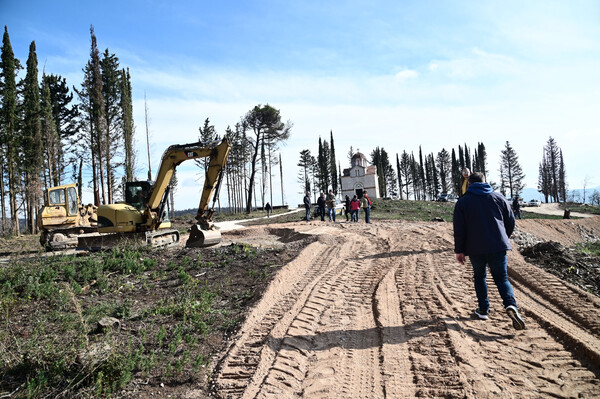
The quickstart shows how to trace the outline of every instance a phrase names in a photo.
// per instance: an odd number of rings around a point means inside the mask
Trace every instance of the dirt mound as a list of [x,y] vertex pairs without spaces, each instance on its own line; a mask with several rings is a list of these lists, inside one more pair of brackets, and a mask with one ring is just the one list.
[[594,241],[600,240],[600,217],[591,217],[591,218],[572,220],[536,219],[517,220],[516,230],[530,234],[541,241],[555,241],[567,247],[572,247],[578,243]]
[[595,256],[590,256],[580,252],[566,248],[562,244],[552,241],[540,242],[532,246],[523,248],[521,253],[527,261],[532,263],[557,276],[564,280],[576,285],[584,290],[594,294],[600,297],[600,258]]

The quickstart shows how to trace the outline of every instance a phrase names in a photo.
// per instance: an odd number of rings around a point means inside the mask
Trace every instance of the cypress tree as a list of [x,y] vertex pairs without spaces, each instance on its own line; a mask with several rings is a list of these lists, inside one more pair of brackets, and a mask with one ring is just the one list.
[[122,124],[121,91],[119,61],[115,54],[110,54],[108,49],[106,49],[100,61],[102,85],[102,97],[104,101],[105,136],[103,141],[104,145],[103,153],[105,154],[105,169],[107,193],[107,199],[109,203],[114,203],[114,193],[116,185],[116,162],[113,161],[117,154],[117,150],[122,146],[123,139]]
[[[17,91],[16,78],[18,69],[20,69],[20,63],[14,56],[7,28],[5,25],[1,55],[1,72],[2,82],[0,95],[1,103],[0,129],[2,148],[8,176],[8,183],[10,214],[12,223],[11,230],[12,234],[19,235],[20,231],[18,216],[18,211],[17,196],[20,185],[18,154],[19,137],[17,107]],[[4,207],[3,208],[3,220],[5,220]]]
[[403,188],[402,178],[401,167],[399,157],[397,152],[396,157],[396,167],[398,176],[398,180],[399,194],[401,201],[403,198],[403,193],[402,186]]
[[[90,27],[91,41],[91,48],[89,66],[91,82],[90,93],[91,117],[92,123],[92,134],[94,138],[92,142],[95,146],[95,150],[99,175],[99,184],[102,196],[102,203],[106,205],[107,201],[105,188],[104,171],[102,166],[105,156],[104,151],[105,145],[104,140],[108,136],[105,115],[106,112],[103,91],[103,85],[100,58],[100,54],[97,47],[97,40],[95,35],[93,26]],[[94,151],[91,152],[93,157]]]
[[474,165],[472,165],[468,147],[467,148],[466,142],[464,146],[464,151],[465,167],[469,169],[470,171],[474,171]]
[[42,134],[41,111],[40,87],[38,81],[38,65],[35,42],[33,41],[30,45],[27,63],[27,70],[24,83],[23,108],[24,117],[23,122],[22,149],[24,165],[24,182],[27,206],[27,218],[28,230],[32,233],[36,233],[37,226],[35,220],[41,189],[40,177],[42,168]]
[[451,163],[450,155],[444,148],[437,154],[437,159],[439,170],[439,175],[440,179],[441,189],[443,193],[447,193],[451,187],[450,181]]
[[336,162],[334,142],[332,130],[330,132],[330,155],[329,159],[330,163],[331,183],[331,186],[334,194],[338,195],[338,180],[339,180]]
[[564,164],[562,151],[563,150],[559,149],[559,154],[560,152],[559,159],[560,157],[559,170],[559,192],[562,202],[566,202],[567,198],[567,194],[566,173],[565,166]]
[[440,192],[440,183],[438,177],[439,176],[438,169],[436,166],[435,161],[434,154],[432,153],[431,152],[430,157],[432,171],[433,189],[434,197],[437,197]]
[[419,147],[419,165],[420,179],[421,185],[420,190],[422,194],[422,198],[424,201],[426,194],[426,189],[427,183],[425,173],[425,167],[423,161],[422,150],[420,145]]
[[458,161],[456,157],[455,149],[453,147],[451,154],[451,171],[452,187],[455,194],[457,197],[460,193],[460,189],[461,173]]
[[135,165],[136,159],[134,145],[134,122],[133,117],[132,94],[131,79],[128,67],[126,71],[124,68],[121,72],[121,111],[123,116],[122,120],[123,138],[125,154],[124,155],[124,169],[126,181],[134,181]]

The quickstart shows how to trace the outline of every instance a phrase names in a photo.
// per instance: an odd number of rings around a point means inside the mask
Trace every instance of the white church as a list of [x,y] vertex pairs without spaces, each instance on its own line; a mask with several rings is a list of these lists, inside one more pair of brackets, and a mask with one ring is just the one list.
[[342,199],[347,195],[351,198],[355,195],[360,199],[366,190],[370,199],[379,198],[379,192],[377,171],[377,167],[374,165],[368,165],[368,161],[364,154],[358,152],[351,157],[351,167],[348,169],[344,169],[341,177]]

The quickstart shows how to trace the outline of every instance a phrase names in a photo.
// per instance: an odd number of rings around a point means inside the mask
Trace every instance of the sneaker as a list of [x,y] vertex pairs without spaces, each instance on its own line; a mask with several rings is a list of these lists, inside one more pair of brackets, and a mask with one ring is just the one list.
[[474,312],[474,313],[479,319],[484,320],[488,320],[489,318],[489,311],[482,312],[478,307]]
[[508,315],[511,319],[513,323],[513,327],[517,330],[521,330],[525,329],[525,324],[518,312],[517,308],[516,307],[511,305],[506,308],[506,311]]

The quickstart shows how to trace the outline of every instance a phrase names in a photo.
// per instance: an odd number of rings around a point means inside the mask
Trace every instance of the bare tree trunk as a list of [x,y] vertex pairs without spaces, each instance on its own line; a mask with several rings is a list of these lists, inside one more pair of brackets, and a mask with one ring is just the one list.
[[281,153],[279,153],[279,159],[280,173],[281,189],[282,203],[281,201],[282,206],[285,204],[284,199],[283,173],[282,162],[281,157]]
[[2,235],[5,235],[7,230],[6,206],[5,199],[5,195],[4,172],[4,159],[0,159],[0,200],[1,214],[2,222],[1,220]]
[[144,99],[145,117],[146,137],[147,141],[147,145],[148,165],[148,180],[150,181],[152,180],[151,163],[150,153],[149,142],[149,129],[148,114],[148,110],[146,98],[146,93],[144,93]]

